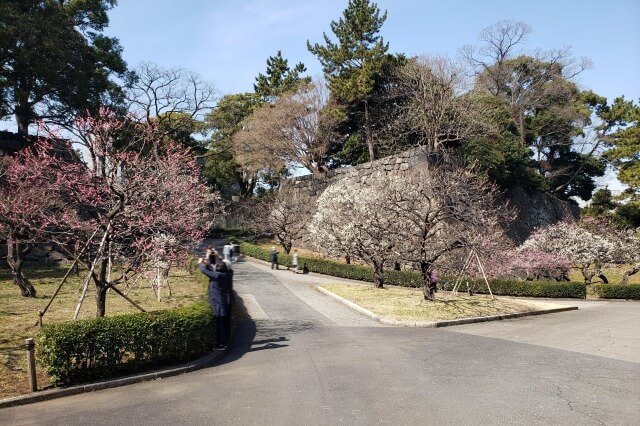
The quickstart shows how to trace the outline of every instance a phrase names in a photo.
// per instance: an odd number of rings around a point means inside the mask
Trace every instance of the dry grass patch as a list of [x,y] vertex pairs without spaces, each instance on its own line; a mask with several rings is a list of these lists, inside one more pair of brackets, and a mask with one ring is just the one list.
[[370,286],[363,286],[339,284],[326,284],[321,287],[381,316],[401,320],[424,321],[435,321],[525,312],[535,310],[535,305],[523,301],[501,298],[492,299],[488,296],[482,295],[470,296],[461,294],[454,296],[449,293],[437,292],[435,301],[425,301],[421,290],[400,288],[393,288],[377,289]]
[[[607,265],[603,268],[603,272],[611,284],[621,284],[624,273],[633,267],[630,265]],[[569,271],[569,277],[571,281],[584,282],[584,277],[580,270],[573,268]],[[638,273],[629,277],[628,284],[640,284],[640,273]],[[598,277],[594,277],[593,283],[601,283],[601,281]]]
[[[29,393],[26,369],[26,355],[24,349],[14,349],[19,345],[24,344],[24,338],[35,337],[39,329],[35,324],[38,318],[38,312],[45,307],[66,271],[63,267],[55,265],[30,265],[25,273],[37,290],[37,298],[27,298],[20,296],[19,288],[11,282],[11,273],[6,269],[0,267],[0,398]],[[132,290],[128,293],[129,297],[148,311],[167,309],[188,305],[206,293],[206,281],[198,280],[198,275],[189,275],[185,270],[172,269],[170,275],[170,283],[172,290],[172,296],[168,296],[163,290],[163,300],[158,302],[148,280],[140,279]],[[79,277],[70,276],[44,317],[44,324],[71,320],[82,288],[83,272]],[[107,316],[136,312],[139,311],[115,292],[108,292],[106,306]],[[94,318],[96,310],[95,291],[91,283],[80,313],[79,318]],[[41,368],[37,367],[38,375],[38,384],[41,389],[49,383]]]

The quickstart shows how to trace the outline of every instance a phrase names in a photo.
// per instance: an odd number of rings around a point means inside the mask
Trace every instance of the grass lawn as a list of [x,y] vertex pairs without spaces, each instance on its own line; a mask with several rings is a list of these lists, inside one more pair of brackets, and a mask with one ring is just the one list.
[[[321,259],[330,259],[320,253],[306,249],[296,247],[292,247],[290,253],[292,255],[294,249],[297,249],[300,256],[308,258]],[[284,254],[284,250],[282,246],[276,241],[260,241],[257,245],[265,249],[270,250],[273,245],[280,254]]]
[[435,301],[425,301],[421,290],[400,288],[392,288],[378,289],[368,286],[337,284],[326,284],[321,287],[334,293],[380,316],[399,320],[430,321],[445,320],[531,311],[535,309],[533,305],[523,301],[501,298],[492,299],[488,296],[482,295],[469,296],[460,293],[456,297],[447,292],[437,292]]
[[[631,269],[631,265],[608,265],[603,268],[604,275],[605,275],[611,284],[621,284],[623,275],[626,271]],[[569,273],[570,281],[584,282],[584,277],[579,269],[572,268]],[[628,284],[640,284],[640,273],[638,273],[629,277]],[[594,277],[593,283],[601,283],[601,281],[598,277]]]
[[[12,349],[19,345],[23,345],[25,338],[36,337],[38,330],[36,324],[38,317],[38,311],[43,310],[66,272],[64,266],[37,264],[30,264],[25,273],[37,290],[37,298],[27,298],[20,296],[19,288],[12,283],[10,271],[0,266],[0,398],[24,394],[29,392],[26,362],[26,353],[24,349]],[[169,284],[172,290],[172,296],[168,296],[163,289],[163,300],[158,302],[152,289],[150,281],[140,278],[127,295],[147,311],[173,308],[189,304],[204,294],[207,282],[198,279],[198,275],[189,275],[186,271],[175,269],[170,272]],[[83,275],[82,270],[80,276],[70,276],[43,319],[44,324],[71,320],[82,289]],[[108,316],[139,311],[115,292],[107,293],[106,310]],[[91,283],[78,318],[94,318],[96,309],[94,288]],[[38,368],[38,387],[42,388],[50,383],[39,365]],[[126,291],[121,285],[119,289]]]

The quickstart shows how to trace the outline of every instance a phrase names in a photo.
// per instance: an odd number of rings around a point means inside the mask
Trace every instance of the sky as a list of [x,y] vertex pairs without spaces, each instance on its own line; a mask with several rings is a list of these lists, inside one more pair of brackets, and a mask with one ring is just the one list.
[[[167,68],[183,68],[196,72],[215,85],[220,95],[252,91],[256,76],[266,71],[266,60],[280,49],[292,68],[297,62],[304,62],[310,76],[321,76],[322,70],[317,58],[307,51],[306,42],[323,43],[323,31],[331,37],[330,22],[340,18],[349,0],[119,0],[117,6],[109,12],[110,24],[105,33],[120,40],[124,58],[131,69],[143,62],[152,62]],[[494,0],[373,0],[388,15],[380,33],[392,52],[413,56],[425,54],[456,56],[459,49],[466,44],[478,44],[478,34],[485,28],[501,20],[512,20],[526,22],[533,29],[522,49],[522,53],[532,53],[537,49],[548,50],[571,46],[574,58],[588,57],[594,65],[575,79],[581,89],[590,89],[610,100],[622,95],[637,102],[640,97],[640,0],[540,0],[534,1]],[[12,120],[0,121],[0,128],[14,128]],[[613,181],[610,173],[603,181]],[[610,189],[620,189],[616,182]]]
[[[110,13],[110,24],[107,34],[118,38],[124,49],[123,56],[131,68],[143,61],[155,63],[167,68],[184,68],[198,73],[215,85],[221,95],[252,91],[256,76],[266,71],[266,59],[280,50],[291,66],[302,61],[307,67],[307,75],[320,76],[323,71],[316,57],[307,51],[306,42],[323,43],[323,31],[331,37],[330,22],[340,18],[349,0],[122,0]],[[620,96],[638,101],[640,96],[640,0],[540,0],[534,1],[496,0],[373,0],[388,15],[380,33],[392,52],[414,56],[423,54],[456,56],[461,46],[479,44],[478,35],[485,28],[501,20],[513,20],[527,23],[533,29],[522,48],[522,53],[533,53],[536,49],[549,50],[571,46],[572,56],[589,58],[594,65],[575,79],[581,89],[590,89],[610,100]],[[598,184],[617,190],[623,189],[612,170]]]
[[[185,68],[196,72],[215,84],[221,95],[252,91],[255,77],[266,69],[266,59],[280,50],[290,65],[303,61],[312,77],[322,73],[319,61],[306,49],[306,42],[322,42],[323,31],[331,36],[330,21],[340,18],[348,0],[181,0],[121,0],[109,14],[111,23],[106,34],[118,37],[124,49],[123,56],[131,68],[145,60],[167,67]],[[505,19],[526,22],[533,30],[522,50],[528,52],[572,46],[572,56],[590,58],[594,67],[582,73],[576,80],[582,89],[591,89],[609,99],[622,95],[629,99],[640,100],[640,0],[581,1],[573,0],[541,0],[534,2],[491,0],[476,1],[450,0],[378,0],[377,5],[389,14],[380,32],[393,53],[404,53],[409,56],[425,54],[443,54],[455,56],[459,48],[466,44],[478,44],[477,36],[483,28]]]

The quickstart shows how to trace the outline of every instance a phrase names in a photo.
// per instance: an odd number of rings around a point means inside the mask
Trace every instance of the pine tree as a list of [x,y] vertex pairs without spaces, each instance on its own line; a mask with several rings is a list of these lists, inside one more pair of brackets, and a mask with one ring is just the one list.
[[363,103],[364,110],[363,125],[366,143],[368,147],[370,160],[375,160],[375,155],[370,112],[371,97],[375,87],[376,77],[381,71],[387,58],[388,45],[379,34],[381,28],[387,17],[386,11],[381,15],[377,4],[371,3],[367,0],[350,0],[339,21],[332,21],[330,25],[332,31],[337,38],[337,42],[333,42],[327,34],[323,33],[325,45],[307,43],[308,50],[319,58],[321,63],[332,94],[340,102],[354,106]]
[[289,68],[287,59],[283,58],[280,49],[275,56],[272,56],[267,59],[267,65],[266,74],[259,74],[254,85],[254,90],[257,95],[266,98],[277,96],[285,92],[293,90],[300,81],[310,81],[309,77],[301,78],[300,74],[307,70],[303,63],[296,64],[293,69]]

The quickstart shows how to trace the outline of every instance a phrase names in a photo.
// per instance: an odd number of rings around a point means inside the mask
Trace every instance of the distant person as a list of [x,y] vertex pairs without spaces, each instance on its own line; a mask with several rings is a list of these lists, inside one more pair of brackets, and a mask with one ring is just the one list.
[[239,249],[239,245],[235,244],[231,244],[231,258],[232,262],[237,262],[238,260]]
[[430,287],[433,291],[434,293],[437,292],[437,285],[439,281],[439,277],[435,269],[430,267],[429,271],[429,275]]
[[276,246],[272,246],[270,252],[270,256],[271,268],[273,271],[274,267],[277,271],[278,267],[278,252],[275,247]]
[[223,253],[224,261],[228,263],[232,262],[231,261],[231,257],[232,247],[228,242],[223,246]]
[[298,273],[299,259],[299,257],[297,249],[294,249],[294,251],[292,257],[292,263],[293,271],[294,273]]
[[230,306],[232,290],[233,271],[228,267],[226,262],[217,259],[217,256],[214,251],[208,249],[205,254],[205,258],[199,258],[198,267],[202,273],[209,277],[209,299],[216,325],[216,348],[223,348],[227,346],[230,334],[230,317],[231,313]]

